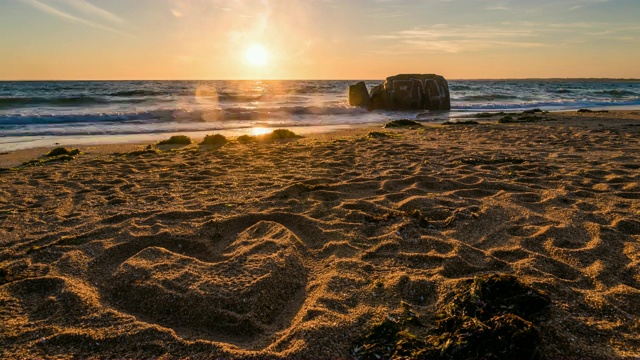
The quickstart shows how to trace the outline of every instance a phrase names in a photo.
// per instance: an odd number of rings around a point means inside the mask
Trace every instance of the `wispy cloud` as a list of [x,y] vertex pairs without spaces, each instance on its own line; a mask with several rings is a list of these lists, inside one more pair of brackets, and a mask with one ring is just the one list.
[[116,15],[85,0],[62,0],[66,3],[77,10],[89,15],[94,15],[111,22],[118,23],[123,23],[124,21],[122,18]]
[[122,35],[129,35],[112,27],[103,25],[99,23],[86,19],[81,18],[63,11],[50,5],[46,4],[40,0],[21,0],[24,2],[41,11],[46,13],[63,19],[69,21],[85,25],[94,28]]
[[498,23],[500,24],[456,25],[439,24],[428,27],[418,27],[382,35],[371,35],[366,38],[377,42],[375,53],[411,54],[416,53],[458,53],[492,49],[534,48],[563,46],[568,43],[590,43],[596,41],[632,42],[640,38],[640,25],[622,23],[618,24],[603,22],[573,22],[559,23],[525,22],[514,23],[510,22]]
[[454,26],[439,24],[426,28],[417,28],[400,31],[387,35],[375,35],[368,38],[375,40],[392,42],[391,46],[395,53],[401,52],[456,53],[490,48],[509,47],[529,48],[546,46],[543,43],[531,40],[539,35],[531,29],[512,29],[477,25],[473,26]]

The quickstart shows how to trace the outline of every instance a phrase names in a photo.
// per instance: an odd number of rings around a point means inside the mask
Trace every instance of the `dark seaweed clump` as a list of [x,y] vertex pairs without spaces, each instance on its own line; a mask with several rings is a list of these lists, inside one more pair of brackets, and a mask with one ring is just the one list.
[[205,137],[199,145],[221,146],[225,145],[228,141],[225,136],[224,136],[220,134],[215,134],[211,135],[206,135]]
[[189,145],[192,143],[192,139],[188,136],[184,135],[174,135],[169,138],[158,142],[157,145]]
[[291,131],[287,129],[275,129],[271,133],[257,136],[243,135],[237,138],[237,141],[245,144],[253,142],[268,142],[272,141],[281,140],[298,139],[303,137],[298,135]]
[[369,132],[365,137],[371,139],[376,139],[387,138],[391,137],[389,133],[384,132],[372,131],[373,132]]
[[245,144],[257,141],[255,136],[243,135],[242,135],[237,138],[238,143],[239,142]]
[[538,108],[534,108],[536,109],[527,110],[520,112],[522,113],[507,115],[506,114],[498,120],[498,123],[514,123],[537,122],[547,119],[543,116],[539,116],[548,114],[548,111],[544,111]]
[[490,118],[496,116],[505,116],[506,114],[505,112],[491,113],[483,112],[485,113],[481,113],[474,115],[474,117],[479,118]]
[[416,121],[408,119],[397,119],[399,120],[394,120],[385,124],[383,127],[386,128],[399,128],[404,127],[413,128],[422,127],[422,124]]
[[508,115],[503,117],[498,120],[498,123],[516,123],[535,122],[543,120],[545,120],[545,117],[534,115],[521,115],[516,118],[514,118]]
[[66,148],[62,147],[58,147],[56,148],[55,148],[45,155],[47,157],[54,157],[64,155],[75,156],[81,153],[79,149],[75,149],[67,150]]
[[608,110],[601,110],[595,111],[588,109],[580,109],[576,112],[579,113],[608,113]]
[[538,108],[536,108],[534,109],[522,111],[521,115],[528,115],[526,114],[532,115],[538,113],[542,114],[546,113],[546,112]]
[[258,138],[263,138],[266,140],[275,140],[294,139],[301,138],[301,136],[296,134],[293,132],[287,129],[276,129],[269,134],[258,136]]
[[548,297],[521,283],[514,276],[496,274],[479,276],[464,282],[460,288],[449,296],[449,301],[438,310],[433,330],[426,336],[416,335],[416,330],[424,332],[426,327],[404,302],[401,315],[396,318],[389,317],[375,326],[362,338],[356,342],[354,353],[357,359],[399,359],[403,358],[422,359],[531,359],[540,356],[538,349],[541,339],[540,335],[534,324],[542,313],[549,308],[550,301]]
[[76,156],[81,154],[81,151],[78,149],[74,149],[68,150],[63,147],[59,147],[52,150],[40,158],[30,160],[23,163],[22,162],[22,166],[39,166],[54,162],[67,162],[73,160]]
[[136,150],[122,155],[131,156],[139,156],[149,154],[156,154],[160,153],[160,151],[154,148],[147,148],[140,150]]

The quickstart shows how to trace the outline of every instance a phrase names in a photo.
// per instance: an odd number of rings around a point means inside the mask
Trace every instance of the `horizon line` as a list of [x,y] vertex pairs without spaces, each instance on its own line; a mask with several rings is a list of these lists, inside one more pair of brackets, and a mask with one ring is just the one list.
[[[331,79],[307,79],[297,78],[275,79],[209,79],[203,78],[199,79],[195,78],[186,79],[0,79],[0,82],[116,82],[139,81],[384,81],[387,77],[378,79],[337,78]],[[640,81],[640,78],[608,77],[523,77],[521,78],[444,78],[448,81],[497,81],[520,80],[529,80],[533,81],[540,80],[584,80],[599,81],[606,80],[629,81]]]

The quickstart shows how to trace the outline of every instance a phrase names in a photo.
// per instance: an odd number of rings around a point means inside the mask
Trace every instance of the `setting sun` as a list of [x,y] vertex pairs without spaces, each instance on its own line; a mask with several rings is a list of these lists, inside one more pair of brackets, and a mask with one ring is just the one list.
[[258,66],[262,66],[266,64],[268,60],[268,53],[266,49],[262,46],[258,44],[254,44],[246,50],[245,56],[247,61],[252,65]]

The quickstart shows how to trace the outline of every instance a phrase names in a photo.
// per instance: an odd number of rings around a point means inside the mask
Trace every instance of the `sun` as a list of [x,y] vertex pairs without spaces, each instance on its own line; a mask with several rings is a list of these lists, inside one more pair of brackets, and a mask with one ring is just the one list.
[[262,66],[266,64],[269,56],[267,50],[263,46],[258,44],[254,44],[247,49],[245,53],[245,57],[249,64],[256,66]]

